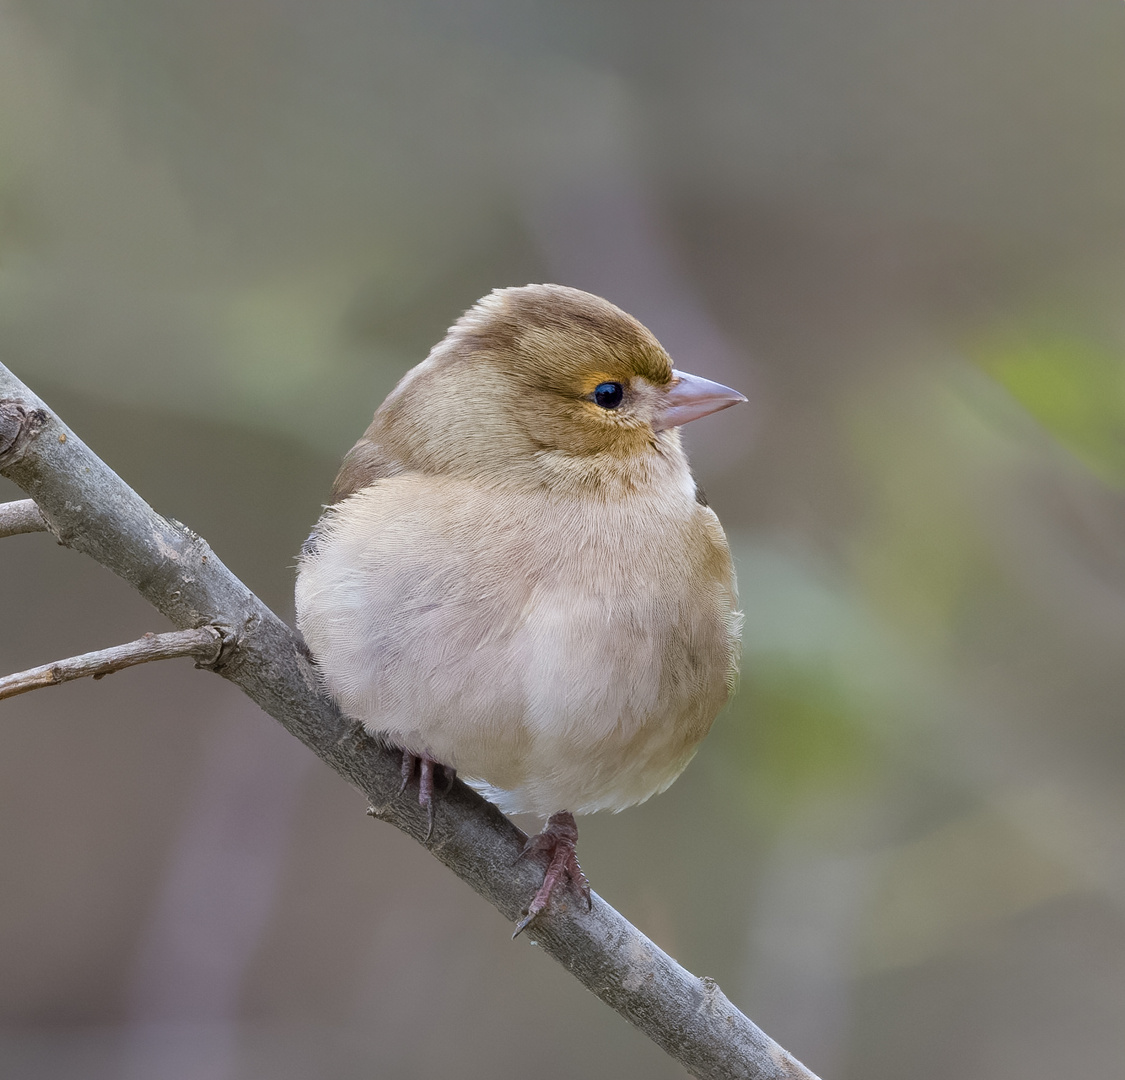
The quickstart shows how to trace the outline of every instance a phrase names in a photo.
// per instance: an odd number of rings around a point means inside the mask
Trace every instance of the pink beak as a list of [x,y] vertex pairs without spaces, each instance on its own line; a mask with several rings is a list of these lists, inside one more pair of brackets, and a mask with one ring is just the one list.
[[653,419],[652,426],[655,431],[676,427],[747,400],[744,395],[724,385],[693,375],[673,369],[673,381],[664,399],[661,409]]

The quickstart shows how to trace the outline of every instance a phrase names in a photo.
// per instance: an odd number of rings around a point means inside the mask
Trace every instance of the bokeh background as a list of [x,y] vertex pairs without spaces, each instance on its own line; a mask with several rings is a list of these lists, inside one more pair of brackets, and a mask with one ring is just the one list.
[[[1125,1051],[1125,3],[1082,0],[854,0],[838,3],[450,0],[0,0],[0,356],[160,511],[191,524],[274,609],[291,618],[292,561],[346,451],[384,394],[460,312],[492,287],[548,279],[602,293],[649,324],[685,369],[741,387],[753,401],[686,430],[697,474],[732,537],[748,623],[742,689],[681,781],[644,807],[583,823],[583,863],[601,893],[694,972],[714,976],[738,1005],[825,1079],[1121,1077]],[[207,1080],[390,1077],[676,1078],[682,1071],[526,942],[417,846],[364,816],[364,801],[223,681],[178,661],[28,695],[0,705],[0,1076]],[[107,572],[37,534],[0,541],[0,667],[9,672],[165,628],[161,619]]]

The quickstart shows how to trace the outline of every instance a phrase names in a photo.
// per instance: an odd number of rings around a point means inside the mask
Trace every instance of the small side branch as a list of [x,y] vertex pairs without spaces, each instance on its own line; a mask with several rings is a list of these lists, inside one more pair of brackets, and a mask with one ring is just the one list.
[[21,534],[48,530],[47,524],[34,500],[28,499],[0,504],[0,538]]
[[223,644],[223,636],[213,626],[157,634],[149,633],[136,641],[73,657],[0,678],[0,700],[40,688],[90,676],[96,679],[124,668],[151,661],[188,656],[195,658],[199,666],[211,666],[217,661]]

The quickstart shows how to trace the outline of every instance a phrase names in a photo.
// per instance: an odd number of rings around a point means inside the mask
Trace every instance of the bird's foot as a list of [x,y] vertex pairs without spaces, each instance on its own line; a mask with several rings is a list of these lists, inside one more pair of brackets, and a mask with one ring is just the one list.
[[[404,750],[402,754],[400,795],[404,792],[417,771],[419,787],[418,802],[427,811],[427,830],[424,838],[428,841],[433,831],[435,794],[447,795],[451,789],[456,778],[456,770],[437,761],[426,754],[416,755]],[[435,772],[440,769],[446,777],[445,788],[438,793],[435,788]]]
[[513,937],[518,936],[547,905],[554,890],[561,882],[568,881],[585,901],[589,910],[592,906],[590,885],[577,860],[576,851],[578,832],[573,814],[567,811],[551,815],[544,830],[528,840],[519,858],[541,854],[546,856],[548,864],[542,885],[529,905],[526,916],[517,924]]

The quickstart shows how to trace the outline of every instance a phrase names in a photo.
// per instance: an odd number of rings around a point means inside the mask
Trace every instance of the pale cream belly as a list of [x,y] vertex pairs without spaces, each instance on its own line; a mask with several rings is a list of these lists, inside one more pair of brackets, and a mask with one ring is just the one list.
[[[663,789],[682,771],[728,696],[738,630],[730,565],[721,531],[709,511],[686,506],[677,525],[666,516],[656,531],[652,513],[614,523],[612,505],[594,523],[568,522],[568,529],[544,530],[524,498],[516,519],[494,498],[477,501],[470,488],[429,490],[401,478],[349,499],[327,520],[316,552],[302,562],[297,591],[299,622],[329,692],[344,712],[396,745],[431,757],[490,787],[489,795],[507,811],[574,812],[625,808]],[[459,540],[471,534],[489,538],[478,547]],[[716,553],[708,560],[688,556],[702,547]]]
[[489,796],[508,812],[535,812],[617,810],[644,800],[668,786],[685,767],[727,696],[731,663],[729,617],[716,605],[702,611],[696,601],[694,619],[675,622],[669,610],[690,605],[612,601],[601,595],[555,597],[547,589],[523,613],[518,629],[452,657],[439,678],[403,669],[404,686],[386,688],[380,697],[410,704],[407,712],[387,711],[367,723],[393,742],[456,767],[464,776],[487,786]]

